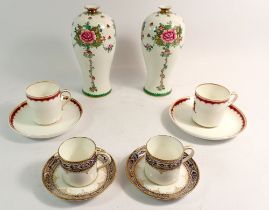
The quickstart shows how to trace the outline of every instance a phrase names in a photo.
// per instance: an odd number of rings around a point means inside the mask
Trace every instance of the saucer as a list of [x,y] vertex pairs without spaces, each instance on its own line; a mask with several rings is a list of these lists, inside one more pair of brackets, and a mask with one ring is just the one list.
[[206,128],[201,126],[197,124],[192,120],[193,102],[194,101],[193,97],[186,97],[178,100],[171,106],[169,110],[169,114],[173,122],[181,129],[187,133],[193,136],[204,139],[211,140],[221,140],[228,139],[232,138],[236,136],[245,129],[247,122],[245,117],[243,113],[235,106],[231,105],[226,109],[225,114],[219,126],[212,128]]
[[[57,153],[48,160],[43,169],[42,176],[42,180],[44,185],[47,189],[50,192],[54,195],[62,199],[69,200],[73,200],[77,201],[90,199],[102,193],[113,181],[115,177],[116,171],[116,166],[114,161],[111,155],[111,163],[104,167],[98,170],[98,175],[94,182],[87,186],[78,188],[67,185],[62,178],[63,169],[60,165],[60,160]],[[104,155],[98,155],[97,165],[105,162],[107,157]],[[98,148],[96,149],[102,152],[106,152],[99,148]]]
[[[146,149],[146,145],[135,150],[129,157],[127,161],[126,169],[126,173],[131,183],[144,193],[156,199],[163,200],[172,200],[179,199],[183,197],[192,191],[196,186],[199,180],[199,171],[197,166],[195,162],[192,158],[182,164],[180,170],[180,176],[179,180],[175,183],[170,185],[163,186],[155,184],[147,179],[144,172],[144,168]],[[185,152],[184,157],[188,156]]]
[[11,113],[9,117],[9,124],[12,129],[16,132],[26,137],[39,139],[40,138],[50,138],[58,136],[62,134],[68,130],[78,122],[81,117],[83,112],[82,107],[77,100],[72,98],[63,108],[63,115],[61,119],[57,122],[53,124],[44,126],[36,124],[32,120],[31,112],[29,107],[26,101],[23,102],[16,107]]

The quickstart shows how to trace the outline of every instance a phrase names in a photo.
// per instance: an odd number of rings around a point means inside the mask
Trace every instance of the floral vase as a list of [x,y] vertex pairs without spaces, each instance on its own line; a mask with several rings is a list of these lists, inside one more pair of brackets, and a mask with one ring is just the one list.
[[185,26],[183,22],[183,19],[170,11],[170,7],[166,7],[162,6],[159,11],[154,13],[147,17],[143,23],[142,28],[141,37],[142,49],[147,70],[147,77],[146,82],[144,87],[144,91],[149,94],[155,96],[164,96],[169,94],[172,90],[169,83],[169,79],[170,73],[174,66],[175,62],[179,55],[180,49],[183,45]]
[[72,25],[72,37],[73,47],[81,68],[83,76],[83,87],[82,91],[85,95],[95,97],[105,96],[111,92],[110,75],[110,70],[112,62],[114,56],[116,41],[116,31],[114,22],[112,18],[106,15],[99,11],[99,7],[90,5],[85,7],[85,11],[76,17]]

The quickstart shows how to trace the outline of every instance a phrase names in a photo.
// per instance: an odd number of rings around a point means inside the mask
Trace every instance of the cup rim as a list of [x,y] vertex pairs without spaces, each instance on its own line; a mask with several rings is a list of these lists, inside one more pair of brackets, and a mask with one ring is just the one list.
[[[171,162],[176,161],[182,158],[184,154],[184,146],[182,142],[176,137],[168,135],[164,135],[164,134],[162,135],[157,135],[152,137],[147,141],[146,146],[146,150],[150,155],[151,156],[160,161],[166,161],[170,162],[171,160]],[[160,137],[158,136],[162,136],[169,137],[174,139],[179,143],[180,143],[183,149],[183,151],[181,155],[179,157],[175,159],[162,159],[158,158],[150,153],[148,149],[148,143],[153,139],[151,138]]]
[[229,99],[229,97],[225,98],[227,99],[221,100],[213,100],[209,98],[201,96],[202,95],[198,94],[197,90],[200,86],[207,85],[213,85],[221,87],[228,91],[230,97],[231,93],[231,91],[229,89],[222,85],[214,83],[202,83],[198,85],[197,85],[195,89],[195,96],[197,96],[197,97],[202,99],[203,100],[204,100],[217,103],[224,103],[228,101]]
[[[60,158],[61,159],[66,162],[71,163],[81,163],[86,161],[92,158],[96,153],[96,146],[95,142],[91,139],[87,137],[72,137],[70,138],[69,138],[63,141],[59,146],[57,152]],[[73,161],[67,160],[65,159],[61,156],[59,151],[61,146],[67,141],[73,139],[77,139],[75,138],[80,138],[89,140],[90,141],[94,144],[95,148],[95,152],[93,152],[93,153],[90,157],[83,160],[77,161]]]
[[[58,84],[56,82],[48,80],[44,80],[42,81],[38,81],[31,84],[26,87],[25,90],[27,98],[32,99],[47,99],[52,98],[56,96],[60,93],[60,88]],[[28,93],[28,89],[32,86],[37,84],[40,83],[51,83],[56,85],[57,87],[57,91],[54,93],[50,95],[44,96],[39,97],[33,96],[32,95]]]

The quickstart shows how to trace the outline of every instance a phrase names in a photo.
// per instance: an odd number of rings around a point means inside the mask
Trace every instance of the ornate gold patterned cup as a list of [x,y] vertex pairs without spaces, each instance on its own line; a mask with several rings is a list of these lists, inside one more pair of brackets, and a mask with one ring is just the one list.
[[61,119],[63,108],[71,99],[71,93],[67,90],[63,90],[61,91],[59,86],[55,83],[50,81],[39,81],[41,82],[36,82],[30,85],[26,89],[27,103],[32,111],[33,117],[34,122],[40,125],[48,125],[56,122]]
[[[163,135],[160,135],[153,137],[147,142],[146,146],[145,169],[145,173],[148,179],[155,183],[159,185],[167,185],[175,183],[179,178],[179,172],[181,164],[186,161],[193,157],[194,151],[191,147],[187,146],[183,146],[183,145],[177,138],[169,136]],[[184,153],[186,150],[190,150],[190,154],[186,157],[183,158]]]
[[[63,176],[63,180],[68,184],[75,187],[81,187],[86,186],[93,182],[97,178],[98,170],[106,166],[111,162],[111,158],[109,154],[102,152],[97,150],[94,141],[86,137],[74,137],[64,141],[60,146],[58,150],[58,154],[60,158],[60,164],[64,171]],[[106,160],[107,160],[104,164],[97,166],[97,159],[98,155],[102,155],[106,156]]]

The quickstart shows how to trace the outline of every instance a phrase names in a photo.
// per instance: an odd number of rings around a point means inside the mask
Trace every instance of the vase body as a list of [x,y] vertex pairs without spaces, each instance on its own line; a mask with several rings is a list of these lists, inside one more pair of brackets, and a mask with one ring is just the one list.
[[147,75],[146,82],[144,88],[145,92],[151,95],[158,96],[162,96],[166,95],[170,93],[172,89],[170,85],[169,79],[170,73],[174,66],[175,62],[179,55],[180,49],[183,45],[185,29],[185,26],[181,17],[171,12],[169,7],[160,7],[160,11],[154,13],[147,17],[143,23],[142,27],[141,36],[142,49],[147,71]]
[[110,71],[112,62],[114,55],[116,43],[116,31],[114,22],[112,18],[106,15],[99,11],[97,6],[90,5],[85,7],[85,11],[76,17],[73,22],[72,27],[72,39],[74,51],[81,68],[82,72],[83,80],[83,86],[82,90],[84,94],[89,96],[96,97],[102,96],[106,95],[111,92],[110,75]]

